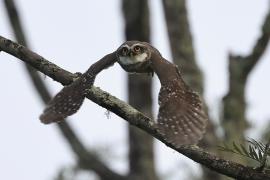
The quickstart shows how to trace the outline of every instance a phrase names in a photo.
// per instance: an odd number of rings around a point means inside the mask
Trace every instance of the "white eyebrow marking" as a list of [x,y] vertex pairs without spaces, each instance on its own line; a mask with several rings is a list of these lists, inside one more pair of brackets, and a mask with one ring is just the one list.
[[140,46],[144,46],[142,45],[144,44],[138,43],[134,44],[130,47],[132,48],[138,45]]
[[130,49],[130,47],[126,44],[122,45],[120,48],[126,47],[126,48]]

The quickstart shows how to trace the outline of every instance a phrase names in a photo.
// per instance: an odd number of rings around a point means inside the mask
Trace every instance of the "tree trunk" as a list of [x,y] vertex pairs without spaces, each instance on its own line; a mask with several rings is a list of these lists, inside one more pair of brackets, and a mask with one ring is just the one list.
[[[145,179],[149,180],[153,180],[157,179],[157,176],[155,170],[154,154],[153,145],[153,138],[144,132],[133,126],[129,126],[129,155],[130,175],[130,179],[138,180]],[[136,40],[149,42],[150,38],[149,12],[148,1],[146,0],[123,0],[123,11],[125,22],[125,32],[126,40]],[[150,76],[146,75],[142,76],[143,75],[130,74],[128,77],[128,96],[129,104],[133,106],[137,109],[141,111],[149,117],[152,117],[152,81]]]

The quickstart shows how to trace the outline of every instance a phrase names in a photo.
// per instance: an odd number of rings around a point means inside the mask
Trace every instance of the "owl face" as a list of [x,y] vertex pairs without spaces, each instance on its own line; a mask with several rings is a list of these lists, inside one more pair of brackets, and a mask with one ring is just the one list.
[[139,73],[146,72],[152,72],[152,70],[150,68],[150,60],[149,60],[151,55],[150,51],[146,43],[139,42],[135,41],[127,41],[118,48],[117,53],[118,58],[118,62],[122,67],[124,69],[129,72],[135,72]]

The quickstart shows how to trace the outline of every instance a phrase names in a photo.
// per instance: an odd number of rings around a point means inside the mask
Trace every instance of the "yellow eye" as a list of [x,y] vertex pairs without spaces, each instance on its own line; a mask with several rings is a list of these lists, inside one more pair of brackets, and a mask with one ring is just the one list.
[[128,48],[124,47],[123,46],[122,50],[121,50],[123,55],[126,55],[128,52]]
[[139,46],[135,46],[134,49],[135,52],[140,52],[141,51],[141,47]]

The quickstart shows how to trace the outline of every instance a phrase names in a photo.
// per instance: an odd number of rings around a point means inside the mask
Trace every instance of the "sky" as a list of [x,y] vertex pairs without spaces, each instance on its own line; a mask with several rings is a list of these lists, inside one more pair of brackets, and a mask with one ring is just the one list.
[[[87,0],[75,1],[54,0],[40,1],[30,0],[26,1],[16,0],[31,49],[59,66],[72,72],[84,72],[93,63],[114,50],[124,41],[123,22],[120,0],[100,1]],[[62,137],[55,125],[42,125],[38,118],[44,107],[25,72],[23,63],[9,55],[1,52],[0,57],[0,78],[1,84],[0,103],[1,121],[0,132],[0,179],[16,179],[27,180],[31,179],[48,180],[56,176],[57,172],[64,167],[74,166],[76,162],[73,154],[68,145]],[[220,106],[220,101],[227,91],[228,52],[232,52],[244,56],[250,52],[257,38],[260,34],[260,29],[269,6],[268,0],[254,1],[240,0],[236,1],[230,0],[206,0],[202,1],[191,0],[187,2],[197,61],[205,75],[205,96],[213,116],[217,117]],[[99,149],[104,160],[116,171],[122,173],[127,171],[126,157],[127,153],[127,123],[112,113],[108,119],[106,115],[106,110],[87,100],[78,113],[72,116],[69,121],[79,136],[89,149]],[[254,127],[246,135],[256,138],[263,131],[270,118],[269,106],[270,96],[270,83],[265,82],[270,75],[270,51],[269,47],[249,78],[246,93],[248,109],[247,116]],[[168,179],[189,179],[180,169],[191,172],[199,169],[196,163],[175,152],[159,142],[155,142],[155,152],[158,172]],[[171,60],[163,14],[160,0],[150,0],[152,31],[152,43],[162,54],[166,58]],[[118,98],[126,100],[126,74],[119,65],[115,66],[101,73],[98,77],[95,84]],[[0,1],[0,35],[8,38],[14,39],[5,11],[3,1]],[[53,95],[62,88],[60,84],[53,81],[48,77],[43,77]],[[154,76],[154,86],[153,90],[156,104],[158,91],[160,86],[157,78]],[[158,105],[153,108],[157,114]]]

